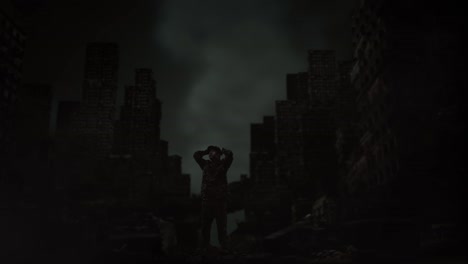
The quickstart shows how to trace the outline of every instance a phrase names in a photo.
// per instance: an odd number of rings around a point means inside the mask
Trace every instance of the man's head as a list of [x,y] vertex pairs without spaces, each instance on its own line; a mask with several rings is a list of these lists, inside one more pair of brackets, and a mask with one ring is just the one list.
[[211,161],[219,161],[221,157],[221,149],[219,147],[213,146],[211,146],[208,148],[209,152],[209,157]]

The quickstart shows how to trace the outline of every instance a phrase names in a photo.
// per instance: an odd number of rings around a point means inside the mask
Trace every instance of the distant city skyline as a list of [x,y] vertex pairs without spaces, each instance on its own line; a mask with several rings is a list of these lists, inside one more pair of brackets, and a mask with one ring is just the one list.
[[[261,121],[263,115],[274,114],[274,101],[286,98],[286,74],[305,70],[307,49],[336,49],[339,60],[351,57],[351,12],[357,1],[246,1],[223,3],[208,1],[195,5],[185,1],[116,3],[108,1],[85,1],[64,3],[56,0],[38,1],[33,5],[17,0],[16,6],[22,7],[29,21],[35,21],[27,26],[28,44],[25,51],[24,82],[37,82],[50,84],[54,88],[53,123],[55,118],[58,100],[77,100],[81,94],[86,44],[90,42],[117,42],[120,48],[118,79],[117,107],[122,106],[124,86],[134,84],[133,73],[135,68],[152,68],[162,106],[161,137],[169,141],[169,153],[182,155],[183,170],[192,176],[192,192],[200,193],[201,174],[192,157],[194,151],[213,144],[232,149],[234,153],[234,161],[228,176],[229,181],[238,180],[241,173],[248,173],[249,123]],[[107,11],[97,13],[99,9]]]

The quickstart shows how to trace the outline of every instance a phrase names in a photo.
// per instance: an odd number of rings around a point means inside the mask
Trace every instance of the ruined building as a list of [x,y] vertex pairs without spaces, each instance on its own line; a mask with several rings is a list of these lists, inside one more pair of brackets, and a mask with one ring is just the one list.
[[[462,192],[458,188],[464,166],[460,158],[467,140],[462,137],[463,126],[461,119],[466,93],[460,87],[463,63],[456,52],[462,49],[459,40],[461,29],[460,16],[450,5],[430,4],[420,1],[383,1],[362,1],[353,18],[352,24],[354,52],[354,64],[350,73],[351,85],[356,92],[357,120],[357,145],[349,155],[347,173],[343,179],[340,212],[341,222],[351,224],[354,242],[362,247],[384,247],[389,245],[404,249],[417,247],[424,242],[420,238],[429,234],[431,224],[442,222],[456,224],[460,216]],[[379,237],[379,242],[373,239]]]
[[300,219],[313,211],[315,201],[327,199],[336,196],[336,184],[338,177],[335,143],[336,123],[334,119],[336,105],[339,100],[337,94],[341,92],[339,87],[342,83],[334,51],[330,50],[309,50],[309,71],[286,75],[287,99],[275,101],[275,117],[264,117],[263,124],[251,124],[251,139],[250,170],[252,182],[252,200],[267,201],[258,207],[277,209],[252,210],[246,210],[247,221],[254,218],[248,214],[255,214],[257,221],[262,217],[264,223],[271,223],[267,216],[269,214],[271,218],[286,219],[282,224],[289,224]]

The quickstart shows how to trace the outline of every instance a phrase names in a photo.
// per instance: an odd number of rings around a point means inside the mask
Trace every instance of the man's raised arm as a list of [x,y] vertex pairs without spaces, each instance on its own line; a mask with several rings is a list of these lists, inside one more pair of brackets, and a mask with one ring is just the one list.
[[224,155],[225,156],[224,161],[225,166],[226,170],[229,169],[233,161],[233,152],[230,150],[224,148],[223,147],[222,152]]
[[202,169],[203,169],[206,163],[206,161],[207,160],[203,159],[203,155],[204,156],[208,154],[209,154],[209,148],[205,149],[207,150],[200,150],[195,152],[193,156],[196,161],[200,167]]

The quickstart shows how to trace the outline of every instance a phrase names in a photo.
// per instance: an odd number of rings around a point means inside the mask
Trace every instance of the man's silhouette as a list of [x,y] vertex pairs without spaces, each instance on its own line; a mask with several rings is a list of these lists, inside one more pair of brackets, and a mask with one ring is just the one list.
[[[202,248],[207,248],[210,244],[210,232],[213,219],[216,219],[219,242],[222,248],[226,250],[228,241],[226,225],[227,225],[227,197],[228,191],[226,174],[233,161],[233,155],[232,151],[214,146],[209,146],[205,151],[196,151],[194,154],[194,158],[199,165],[203,172],[201,196],[202,200],[202,210],[201,214],[202,226]],[[202,156],[209,155],[209,160],[205,160]],[[220,159],[222,154],[224,154],[224,159]]]

